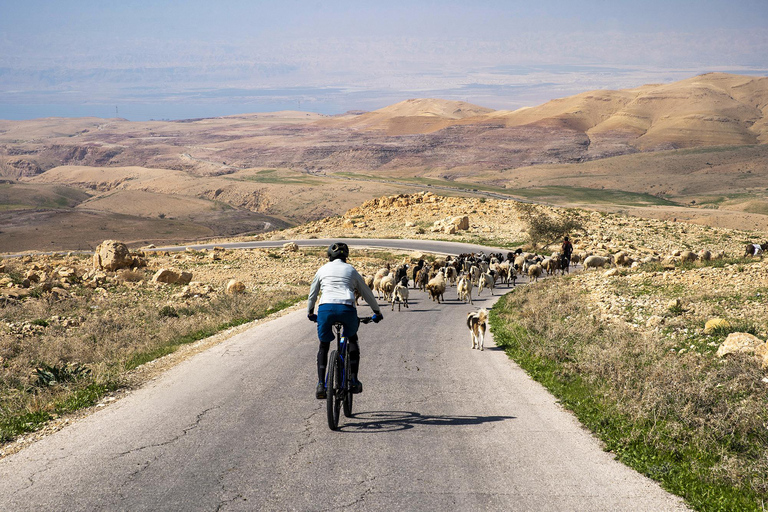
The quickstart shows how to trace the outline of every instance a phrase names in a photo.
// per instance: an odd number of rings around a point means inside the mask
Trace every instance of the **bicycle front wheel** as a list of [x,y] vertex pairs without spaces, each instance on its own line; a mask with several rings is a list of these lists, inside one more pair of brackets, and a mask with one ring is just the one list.
[[342,396],[343,392],[342,385],[342,374],[337,351],[335,350],[331,352],[330,359],[329,371],[327,379],[327,417],[330,430],[338,430],[339,415],[342,402]]

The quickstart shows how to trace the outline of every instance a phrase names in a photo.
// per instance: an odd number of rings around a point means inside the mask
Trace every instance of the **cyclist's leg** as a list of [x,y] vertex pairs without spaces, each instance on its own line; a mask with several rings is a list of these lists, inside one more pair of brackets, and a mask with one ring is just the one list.
[[325,398],[325,378],[327,367],[327,362],[330,343],[334,338],[333,329],[334,316],[333,313],[333,308],[329,308],[321,304],[318,308],[317,330],[320,343],[317,356],[317,364],[318,384],[316,390],[316,397],[319,399]]
[[358,341],[358,335],[356,334],[348,338],[351,373],[356,378],[359,369],[360,353]]

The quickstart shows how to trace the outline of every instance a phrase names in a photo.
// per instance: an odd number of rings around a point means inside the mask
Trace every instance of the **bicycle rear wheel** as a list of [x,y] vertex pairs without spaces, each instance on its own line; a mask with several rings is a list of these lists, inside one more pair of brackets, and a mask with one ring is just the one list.
[[342,399],[343,390],[341,385],[342,381],[341,371],[338,354],[335,349],[331,354],[329,360],[330,361],[327,385],[327,417],[330,430],[337,430]]

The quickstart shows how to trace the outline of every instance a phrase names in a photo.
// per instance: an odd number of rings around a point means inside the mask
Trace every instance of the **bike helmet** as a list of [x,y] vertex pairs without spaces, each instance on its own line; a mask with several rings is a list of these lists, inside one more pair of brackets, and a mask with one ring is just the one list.
[[329,246],[327,251],[330,261],[337,259],[341,259],[345,262],[349,254],[349,249],[346,243],[338,242]]

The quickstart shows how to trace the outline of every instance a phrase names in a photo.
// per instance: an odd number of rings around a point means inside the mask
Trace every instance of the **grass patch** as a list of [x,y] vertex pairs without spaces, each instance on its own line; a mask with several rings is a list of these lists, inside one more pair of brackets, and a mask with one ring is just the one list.
[[557,186],[544,186],[539,187],[520,189],[508,189],[505,193],[534,200],[547,200],[551,202],[563,202],[589,204],[609,204],[633,206],[659,205],[680,206],[675,202],[649,194],[632,192],[620,190],[596,189],[581,187]]
[[615,453],[619,460],[661,483],[664,488],[686,499],[689,505],[698,510],[761,510],[768,495],[768,412],[761,369],[748,357],[735,357],[722,360],[698,351],[674,352],[675,341],[661,335],[597,321],[585,305],[576,281],[569,278],[517,289],[500,300],[491,312],[491,323],[496,343],[535,379],[544,385]]
[[280,171],[272,169],[273,170],[263,170],[250,175],[229,177],[227,179],[238,181],[249,181],[268,184],[311,185],[315,185],[321,183],[321,179],[301,173],[294,173],[287,171]]

